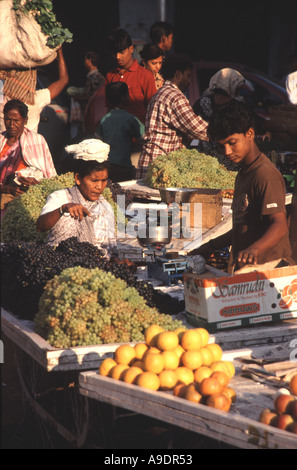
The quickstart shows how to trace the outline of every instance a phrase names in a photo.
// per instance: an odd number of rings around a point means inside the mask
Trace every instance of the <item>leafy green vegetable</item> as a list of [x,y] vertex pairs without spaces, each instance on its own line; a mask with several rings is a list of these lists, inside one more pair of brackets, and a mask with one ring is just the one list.
[[203,154],[194,149],[181,149],[165,155],[160,156],[149,165],[145,179],[145,183],[152,188],[158,188],[162,187],[171,188],[195,188],[226,189],[233,189],[237,172],[233,171],[228,171],[224,166],[219,163],[218,159],[209,155]]
[[48,37],[47,42],[47,46],[54,49],[65,42],[72,42],[72,33],[67,28],[63,28],[61,24],[56,19],[55,13],[53,11],[53,6],[51,0],[27,0],[23,3],[22,0],[13,0],[13,9],[19,18],[24,14],[32,13],[36,21],[40,26],[43,33]]

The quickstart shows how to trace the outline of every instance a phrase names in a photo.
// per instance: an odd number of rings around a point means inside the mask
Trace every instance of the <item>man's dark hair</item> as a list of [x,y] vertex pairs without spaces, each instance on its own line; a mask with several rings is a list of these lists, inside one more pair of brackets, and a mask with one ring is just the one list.
[[94,66],[98,66],[98,54],[96,52],[92,51],[87,51],[85,54],[85,59],[87,59],[91,60],[91,62]]
[[233,100],[228,104],[226,104],[223,108],[215,110],[209,122],[207,132],[210,140],[215,141],[222,140],[235,133],[244,134],[251,128],[255,129],[254,113],[246,104]]
[[188,69],[192,69],[194,67],[190,58],[184,54],[172,54],[166,58],[162,66],[161,70],[161,74],[162,76],[165,80],[172,79],[177,71],[179,71],[183,73]]
[[114,53],[121,52],[124,50],[128,48],[132,45],[132,41],[130,36],[128,32],[125,30],[121,28],[116,28],[116,29],[112,31],[108,38],[108,45],[112,52]]
[[18,110],[19,113],[25,120],[28,116],[28,109],[27,105],[20,100],[16,99],[11,99],[13,100],[9,100],[5,105],[3,109],[3,113],[4,115],[8,112],[12,110]]
[[173,33],[173,27],[170,23],[162,21],[156,21],[151,27],[149,32],[152,43],[156,44],[160,44],[162,36],[168,36]]
[[124,82],[117,81],[119,82],[113,82],[106,85],[105,94],[107,100],[111,107],[118,107],[124,100],[129,98],[129,90],[127,84]]

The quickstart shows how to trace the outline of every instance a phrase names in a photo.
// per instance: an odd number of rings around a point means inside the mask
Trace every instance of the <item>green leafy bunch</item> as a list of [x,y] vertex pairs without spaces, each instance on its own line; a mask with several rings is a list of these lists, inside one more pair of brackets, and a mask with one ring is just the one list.
[[36,21],[40,26],[42,31],[48,38],[46,43],[48,47],[53,49],[65,42],[72,42],[73,35],[67,28],[63,28],[61,24],[56,19],[55,13],[53,11],[53,6],[51,0],[27,0],[24,2],[21,0],[13,0],[13,10],[16,11],[18,17],[20,18],[22,14],[32,12]]
[[229,171],[219,162],[217,158],[199,152],[195,149],[181,149],[158,157],[149,165],[145,180],[146,184],[153,188],[195,188],[226,189],[233,189],[237,172],[233,171]]

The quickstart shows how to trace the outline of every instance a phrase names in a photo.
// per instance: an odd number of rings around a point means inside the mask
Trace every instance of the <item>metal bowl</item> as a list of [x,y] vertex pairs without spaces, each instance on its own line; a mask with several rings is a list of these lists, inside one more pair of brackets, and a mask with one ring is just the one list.
[[184,203],[188,203],[190,200],[192,195],[200,191],[202,191],[197,188],[159,188],[160,195],[162,202],[164,202],[169,205],[169,204],[176,203],[180,204]]
[[145,226],[145,236],[141,237],[138,234],[137,239],[139,243],[142,247],[161,245],[163,246],[170,244],[172,237],[172,228],[169,224],[168,226],[152,226],[154,227]]

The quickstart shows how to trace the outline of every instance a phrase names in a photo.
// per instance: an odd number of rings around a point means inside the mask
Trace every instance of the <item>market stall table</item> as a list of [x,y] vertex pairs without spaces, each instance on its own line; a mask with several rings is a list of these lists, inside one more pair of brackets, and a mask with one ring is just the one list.
[[[173,396],[172,392],[154,391],[99,375],[97,371],[80,372],[79,381],[81,394],[85,397],[155,418],[171,425],[197,433],[197,441],[200,434],[239,448],[253,449],[257,448],[284,449],[297,449],[297,435],[260,423],[258,419],[262,410],[266,408],[272,408],[277,389],[269,385],[256,383],[249,379],[238,375],[231,380],[230,385],[235,389],[237,396],[236,402],[232,406],[228,413],[217,410],[204,405],[192,403],[182,398]],[[233,361],[238,373],[240,372],[240,363],[237,358],[248,355],[250,351],[238,350],[223,354],[223,359]],[[175,448],[179,448],[179,443],[176,441]]]
[[[119,344],[96,345],[63,349],[54,348],[42,338],[34,332],[34,325],[31,321],[19,319],[2,308],[1,313],[1,327],[3,334],[14,344],[16,364],[25,400],[33,411],[50,429],[54,430],[74,446],[80,448],[86,445],[90,423],[96,421],[99,429],[103,428],[100,403],[96,401],[97,406],[94,412],[94,402],[90,407],[90,402],[84,394],[79,393],[78,385],[80,373],[87,373],[86,377],[97,377],[95,372],[104,358],[111,356]],[[246,328],[210,335],[210,342],[218,342],[224,350],[229,351],[237,347],[244,351],[248,347],[250,352],[258,345],[270,343],[269,349],[273,350],[279,344],[291,344],[297,333],[297,321],[287,321],[271,325],[263,325],[250,329]],[[174,295],[180,296],[180,286],[173,287]],[[62,397],[63,404],[62,409],[58,407],[58,397]],[[185,321],[184,312],[177,316]],[[255,388],[255,383],[250,382],[251,389]],[[165,287],[166,292],[171,288]],[[4,355],[5,353],[5,339],[4,341]],[[132,411],[139,411],[134,407]],[[200,432],[204,431],[201,427]]]

